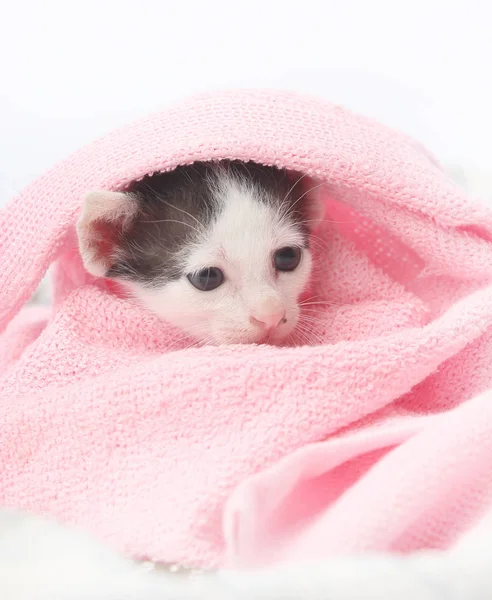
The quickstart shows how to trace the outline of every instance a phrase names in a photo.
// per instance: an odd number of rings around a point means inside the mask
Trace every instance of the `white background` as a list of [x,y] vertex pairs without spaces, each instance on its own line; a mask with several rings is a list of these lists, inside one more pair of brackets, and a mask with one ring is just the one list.
[[426,144],[446,165],[461,167],[472,177],[476,190],[492,197],[492,67],[492,7],[487,0],[333,1],[199,1],[93,1],[13,0],[2,5],[0,45],[0,204],[59,159],[105,131],[197,90],[231,87],[283,87],[321,95],[412,134]]

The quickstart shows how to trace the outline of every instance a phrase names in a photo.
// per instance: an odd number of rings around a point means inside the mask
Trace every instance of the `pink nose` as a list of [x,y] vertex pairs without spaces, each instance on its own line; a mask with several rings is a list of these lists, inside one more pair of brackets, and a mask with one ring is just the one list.
[[256,312],[251,314],[250,318],[250,322],[253,324],[258,325],[264,329],[269,330],[277,328],[282,322],[285,322],[285,318],[286,312],[285,308],[277,308],[276,310],[267,312]]

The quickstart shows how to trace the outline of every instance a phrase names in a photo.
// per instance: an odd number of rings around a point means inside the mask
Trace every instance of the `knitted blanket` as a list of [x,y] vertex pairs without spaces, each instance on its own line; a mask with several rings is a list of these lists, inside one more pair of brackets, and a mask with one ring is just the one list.
[[[492,404],[485,393],[492,383],[492,210],[473,201],[444,174],[435,160],[414,141],[372,121],[324,102],[287,93],[239,91],[204,95],[119,130],[81,150],[36,181],[0,211],[0,505],[35,511],[84,528],[125,555],[206,567],[256,565],[366,551],[411,551],[427,548],[446,549],[490,507],[492,499]],[[178,332],[84,271],[75,244],[74,227],[85,192],[96,189],[120,190],[143,175],[194,161],[226,158],[251,160],[299,171],[324,184],[327,217],[313,243],[316,267],[311,290],[319,302],[315,345],[299,347],[237,346],[182,348]],[[47,270],[54,263],[53,305],[48,312],[22,308]]]

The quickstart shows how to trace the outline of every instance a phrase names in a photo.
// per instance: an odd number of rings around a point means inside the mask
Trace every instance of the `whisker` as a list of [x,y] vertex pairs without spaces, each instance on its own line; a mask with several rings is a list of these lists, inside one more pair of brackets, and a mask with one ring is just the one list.
[[325,329],[327,325],[326,319],[310,318],[305,315],[301,318],[301,322],[307,325],[310,325],[315,326],[319,328]]
[[311,345],[309,340],[307,338],[303,331],[297,326],[294,332],[293,333],[293,341],[296,345],[298,340],[299,341],[301,345]]
[[315,316],[311,315],[307,315],[303,314],[302,316],[301,314],[299,321],[301,324],[306,326],[307,324],[312,325],[320,326],[324,328],[326,327],[327,323],[326,318],[319,318]]
[[290,194],[293,190],[307,175],[307,173],[305,173],[301,175],[300,176],[291,187],[286,194],[283,200],[283,202],[285,202]]
[[[333,224],[354,224],[358,223],[354,220],[346,221],[334,220],[332,219],[324,218],[323,217],[322,222]],[[314,220],[306,220],[302,222],[304,223],[308,223],[313,222],[317,223],[320,221],[316,219],[312,219]],[[312,190],[309,190],[307,193]]]
[[326,181],[323,181],[318,184],[312,187],[305,192],[298,198],[296,200],[290,207],[291,212],[292,210],[298,202],[308,194],[322,186],[326,185]]
[[305,307],[326,306],[339,307],[344,306],[343,304],[329,301],[315,301],[311,302],[301,303],[297,306],[304,308]]
[[175,348],[182,342],[188,340],[190,340],[190,343],[184,347],[179,350],[184,350],[189,348],[193,346],[195,343],[195,341],[190,339],[189,335],[183,335],[177,339],[173,339],[171,344],[167,347],[167,351],[169,351]]
[[183,209],[174,205],[163,198],[159,196],[159,200],[171,208],[179,211],[193,219],[196,222],[200,228],[202,227],[202,223],[194,216],[190,213]]
[[323,250],[327,252],[329,252],[332,250],[332,246],[330,246],[328,241],[318,236],[312,235],[311,235],[309,240],[310,244],[316,245]]
[[281,220],[287,217],[289,213],[290,208],[286,202],[289,196],[297,185],[303,178],[307,176],[307,174],[302,174],[294,183],[287,192],[281,201],[278,202],[275,213],[275,219]]
[[300,331],[301,331],[312,336],[317,340],[320,345],[324,344],[324,341],[321,336],[320,336],[311,329],[309,329],[307,325],[305,325],[300,321],[297,326],[299,327]]
[[311,336],[311,332],[307,331],[298,330],[298,333],[303,345],[307,346],[311,346],[318,345],[318,342]]
[[202,330],[201,324],[197,324],[190,327],[188,331],[184,331],[180,333],[179,337],[174,338],[170,341],[174,342],[167,349],[169,350],[177,346],[181,342],[186,340],[190,340],[189,344],[179,350],[184,350],[193,347],[198,347],[200,343],[200,340],[194,338],[194,334],[199,334]]
[[307,313],[302,313],[302,317],[301,320],[304,321],[308,321],[319,324],[326,325],[326,314],[324,313],[315,313],[311,314]]
[[182,225],[184,225],[194,230],[196,233],[201,234],[201,231],[200,231],[195,227],[188,223],[182,221],[167,219],[163,219],[161,220],[145,221],[141,221],[142,223],[149,224],[164,223],[162,222],[176,223]]
[[343,304],[329,300],[319,299],[317,298],[324,298],[321,296],[312,296],[307,298],[303,301],[299,302],[298,305],[300,307],[315,305],[322,305],[339,306],[343,306]]

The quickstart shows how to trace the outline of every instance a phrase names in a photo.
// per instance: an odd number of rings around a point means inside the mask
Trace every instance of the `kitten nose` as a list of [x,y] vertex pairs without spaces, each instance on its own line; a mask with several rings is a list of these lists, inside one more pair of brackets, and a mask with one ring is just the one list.
[[267,300],[262,303],[251,312],[250,318],[250,322],[263,328],[269,330],[277,327],[285,320],[286,310],[278,301],[271,299],[273,300]]

